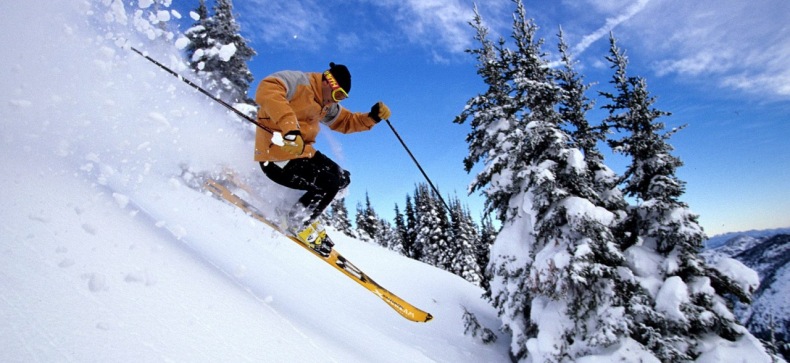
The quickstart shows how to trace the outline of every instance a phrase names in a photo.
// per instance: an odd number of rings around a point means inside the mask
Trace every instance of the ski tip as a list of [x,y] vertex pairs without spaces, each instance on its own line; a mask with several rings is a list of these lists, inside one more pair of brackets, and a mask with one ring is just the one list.
[[426,317],[424,321],[422,322],[428,322],[432,320],[433,318],[433,316],[429,313],[425,315],[427,316]]

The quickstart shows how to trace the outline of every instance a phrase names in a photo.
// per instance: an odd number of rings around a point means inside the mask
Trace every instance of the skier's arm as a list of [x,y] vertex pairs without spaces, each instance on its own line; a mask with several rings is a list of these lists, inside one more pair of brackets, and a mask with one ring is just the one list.
[[338,105],[335,106],[339,109],[339,113],[336,118],[332,119],[325,123],[332,129],[344,133],[349,133],[369,130],[383,119],[387,119],[391,115],[389,108],[382,102],[377,102],[368,113],[360,112],[353,113]]
[[294,111],[290,105],[288,100],[296,90],[297,82],[290,82],[290,76],[299,76],[295,74],[279,74],[285,72],[280,72],[272,75],[264,79],[260,84],[256,92],[256,102],[261,108],[271,119],[271,120],[283,134],[287,134],[293,131],[299,130],[298,120]]

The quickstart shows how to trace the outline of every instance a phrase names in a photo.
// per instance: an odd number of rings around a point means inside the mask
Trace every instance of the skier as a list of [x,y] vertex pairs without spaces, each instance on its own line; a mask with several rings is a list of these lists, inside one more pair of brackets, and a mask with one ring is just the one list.
[[259,162],[265,175],[275,183],[305,192],[296,205],[281,215],[281,224],[298,239],[323,255],[328,256],[333,245],[319,221],[321,215],[338,193],[350,184],[350,173],[313,147],[321,124],[343,133],[367,131],[383,119],[388,119],[391,113],[388,107],[380,101],[372,106],[370,112],[352,112],[340,106],[339,102],[347,98],[351,87],[351,76],[346,66],[330,62],[329,69],[321,73],[309,73],[298,71],[282,71],[271,74],[261,81],[256,91],[255,100],[259,107],[257,120],[273,132],[257,128],[255,146],[255,160]]

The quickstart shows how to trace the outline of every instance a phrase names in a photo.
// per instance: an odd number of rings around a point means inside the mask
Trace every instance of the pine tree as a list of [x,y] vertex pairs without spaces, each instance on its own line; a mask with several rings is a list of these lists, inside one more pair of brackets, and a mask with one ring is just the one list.
[[449,221],[442,205],[438,198],[432,190],[425,184],[423,183],[418,185],[415,191],[415,213],[417,218],[416,225],[416,230],[415,247],[420,250],[421,261],[433,266],[443,269],[448,270],[452,258],[449,253],[449,240],[448,236],[449,226]]
[[605,132],[603,128],[592,128],[587,119],[586,113],[594,108],[594,103],[585,95],[591,86],[584,83],[582,76],[575,71],[574,64],[561,28],[558,35],[558,48],[561,59],[561,68],[556,73],[557,82],[563,92],[560,101],[559,112],[563,122],[569,125],[569,131],[575,144],[583,153],[587,161],[599,163],[603,161],[603,156],[597,146],[599,142],[605,140]]
[[396,229],[393,228],[390,222],[385,219],[378,219],[376,226],[376,234],[374,237],[374,241],[381,246],[400,253],[400,243],[398,234]]
[[406,223],[406,229],[401,241],[404,255],[416,260],[421,260],[422,257],[421,252],[421,246],[416,246],[417,224],[416,212],[411,197],[407,193],[406,200],[406,209],[405,213]]
[[217,92],[220,98],[232,103],[242,103],[255,104],[247,95],[250,83],[255,79],[246,64],[256,53],[248,46],[245,38],[240,35],[240,27],[234,19],[232,0],[217,0],[213,9],[214,15],[209,17],[206,9],[205,2],[201,0],[196,12],[200,18],[185,34],[193,42],[187,46],[186,50],[191,66],[204,80],[208,89]]
[[481,220],[481,224],[477,243],[475,247],[475,256],[478,266],[480,266],[482,274],[482,280],[480,285],[486,292],[490,291],[490,281],[492,278],[492,271],[488,268],[490,260],[491,246],[495,241],[497,233],[490,216],[486,215]]
[[357,237],[349,218],[348,211],[346,207],[344,198],[340,198],[333,201],[330,206],[329,219],[332,226],[342,233],[350,237]]
[[449,271],[480,287],[483,279],[481,266],[478,263],[476,252],[476,247],[479,243],[478,229],[471,217],[468,208],[463,207],[457,196],[450,203],[450,214],[452,227],[449,242],[451,259],[448,272]]
[[[645,343],[663,361],[695,359],[703,348],[710,349],[711,344],[720,346],[726,343],[714,343],[712,337],[718,336],[720,340],[735,341],[743,334],[749,334],[736,320],[726,303],[725,294],[735,294],[748,302],[748,293],[719,273],[708,267],[699,254],[706,238],[697,217],[680,198],[684,192],[685,183],[676,176],[677,169],[682,166],[682,161],[671,154],[673,148],[667,141],[679,128],[664,133],[665,125],[659,119],[670,114],[654,108],[655,98],[649,95],[645,79],[638,77],[629,77],[626,72],[627,58],[611,35],[609,61],[615,71],[612,81],[616,93],[601,93],[610,103],[603,107],[609,111],[608,123],[623,134],[621,138],[610,140],[611,148],[632,159],[622,178],[624,193],[638,202],[629,209],[624,225],[623,246],[638,280],[652,285],[650,300],[644,306],[656,306],[661,321],[649,321],[641,336],[651,339]],[[637,260],[632,256],[650,256]]]
[[408,237],[408,228],[405,219],[404,215],[400,211],[399,206],[395,203],[395,231],[397,239],[397,245],[392,249],[397,251],[401,254],[405,256],[409,256],[409,249],[406,247],[407,243],[404,243]]
[[[460,124],[469,120],[472,131],[467,136],[466,140],[469,145],[469,153],[464,160],[465,169],[468,173],[476,164],[483,162],[485,166],[476,176],[470,187],[470,192],[481,191],[486,197],[486,212],[495,211],[499,220],[504,221],[513,216],[509,203],[511,196],[518,193],[520,177],[518,165],[522,165],[511,156],[517,154],[523,143],[524,132],[517,118],[518,107],[514,101],[514,89],[508,63],[511,56],[510,51],[504,47],[505,39],[500,39],[496,45],[488,39],[488,30],[484,25],[476,6],[474,20],[470,24],[476,31],[475,39],[481,43],[481,48],[466,51],[477,57],[478,67],[477,72],[482,78],[488,88],[486,92],[469,100],[463,112],[453,121]],[[503,175],[503,172],[512,172],[512,175]]]
[[[502,123],[488,123],[488,129],[480,133],[484,137],[497,136],[493,143],[507,143],[510,149],[498,148],[499,157],[488,157],[487,162],[501,165],[487,183],[512,186],[506,200],[498,202],[507,206],[503,227],[492,247],[490,267],[493,277],[490,286],[490,296],[512,338],[511,353],[516,359],[546,362],[572,361],[586,355],[604,352],[627,339],[632,320],[626,307],[631,295],[640,293],[638,287],[625,277],[624,260],[610,227],[616,221],[615,214],[602,207],[584,156],[568,132],[562,129],[563,117],[558,111],[563,93],[541,49],[543,41],[536,37],[537,26],[528,18],[520,0],[515,0],[516,8],[512,35],[516,50],[499,52],[502,58],[488,64],[507,64],[505,81],[510,83],[510,101],[501,102],[516,107],[506,135],[498,135]],[[528,343],[539,336],[542,341],[550,340],[552,344]],[[487,113],[477,112],[474,117],[489,117]],[[488,163],[483,171],[492,170]]]
[[190,41],[185,48],[186,55],[190,66],[196,73],[203,71],[205,64],[202,60],[206,50],[211,48],[208,35],[207,26],[209,16],[207,7],[204,0],[199,0],[199,6],[194,12],[198,18],[192,26],[183,33]]
[[374,242],[378,232],[379,226],[379,218],[372,205],[368,194],[366,191],[365,201],[365,205],[358,204],[357,208],[356,221],[357,229],[359,238],[365,241]]
[[[584,84],[581,76],[574,69],[574,65],[561,29],[558,37],[562,68],[556,72],[557,81],[563,91],[559,111],[564,123],[568,128],[574,144],[583,153],[587,168],[587,179],[591,181],[588,189],[578,189],[577,193],[584,195],[595,205],[612,212],[615,219],[610,228],[614,239],[620,242],[626,233],[622,227],[627,207],[627,203],[618,187],[618,177],[604,162],[604,158],[597,145],[606,139],[608,127],[606,123],[594,128],[587,122],[586,113],[593,108],[592,102],[585,96],[589,86]],[[657,347],[671,347],[672,337],[665,336],[661,330],[662,318],[655,310],[645,290],[631,282],[627,282],[620,293],[621,302],[628,317],[630,336],[665,360],[671,360],[680,356],[670,349],[658,353]],[[622,250],[618,245],[618,250]]]

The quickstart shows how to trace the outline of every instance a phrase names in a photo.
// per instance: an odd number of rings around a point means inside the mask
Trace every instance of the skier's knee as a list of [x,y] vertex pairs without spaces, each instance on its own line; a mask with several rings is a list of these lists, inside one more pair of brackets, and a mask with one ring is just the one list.
[[346,188],[350,185],[350,172],[346,170],[343,170],[339,181],[339,186],[338,190],[342,190]]
[[348,171],[344,170],[339,180],[338,187],[338,191],[336,195],[335,199],[340,199],[345,198],[348,187],[350,184],[350,174]]

